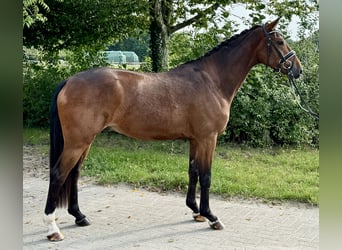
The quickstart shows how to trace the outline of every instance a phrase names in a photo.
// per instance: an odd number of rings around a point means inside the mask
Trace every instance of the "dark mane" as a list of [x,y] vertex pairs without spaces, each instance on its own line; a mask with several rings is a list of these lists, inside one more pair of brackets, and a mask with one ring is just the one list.
[[228,48],[232,47],[236,45],[234,42],[245,35],[251,31],[256,29],[256,28],[260,27],[260,25],[256,25],[249,29],[247,29],[238,34],[233,35],[233,36],[226,40],[222,42],[218,45],[200,57],[196,59],[191,60],[180,65],[175,68],[198,61],[215,53],[223,48]]

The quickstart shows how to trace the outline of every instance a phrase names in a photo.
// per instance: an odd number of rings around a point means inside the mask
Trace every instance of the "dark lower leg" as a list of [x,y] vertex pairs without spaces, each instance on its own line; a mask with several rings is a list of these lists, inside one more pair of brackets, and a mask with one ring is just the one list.
[[197,204],[196,201],[196,187],[198,180],[198,178],[199,174],[198,169],[195,165],[194,160],[190,160],[189,169],[189,184],[187,193],[186,204],[189,208],[193,210],[193,212],[197,214],[199,213],[199,209]]
[[77,183],[79,175],[79,163],[78,163],[71,172],[69,177],[71,182],[70,194],[68,206],[68,212],[75,217],[75,222],[77,225],[84,226],[90,225],[90,223],[87,219],[85,215],[81,213],[78,203],[78,190]]
[[50,177],[49,187],[47,199],[45,209],[44,211],[46,215],[52,214],[55,210],[56,209],[59,198],[59,194],[62,186],[60,182],[60,181],[55,180],[58,178],[52,178]]
[[209,205],[209,192],[210,188],[211,176],[210,169],[209,172],[205,174],[200,177],[201,192],[200,203],[200,214],[205,217],[210,221],[212,222],[217,220],[218,219],[211,211]]

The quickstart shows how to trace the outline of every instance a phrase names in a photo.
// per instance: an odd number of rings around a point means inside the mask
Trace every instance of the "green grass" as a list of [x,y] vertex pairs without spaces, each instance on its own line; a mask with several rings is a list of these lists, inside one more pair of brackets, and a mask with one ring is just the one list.
[[[310,148],[300,149],[288,148],[269,148],[265,149],[244,147],[228,144],[217,145],[216,153],[212,168],[212,177],[211,192],[226,197],[256,198],[271,201],[283,201],[287,200],[303,202],[318,205],[319,179],[319,150]],[[169,141],[147,142],[132,139],[112,133],[105,132],[97,137],[88,156],[83,165],[82,175],[93,177],[101,184],[127,183],[136,186],[140,186],[162,190],[174,190],[185,192],[188,184],[188,155],[189,147],[187,141]],[[24,144],[36,145],[43,148],[43,150],[48,150],[48,133],[44,130],[24,129]]]

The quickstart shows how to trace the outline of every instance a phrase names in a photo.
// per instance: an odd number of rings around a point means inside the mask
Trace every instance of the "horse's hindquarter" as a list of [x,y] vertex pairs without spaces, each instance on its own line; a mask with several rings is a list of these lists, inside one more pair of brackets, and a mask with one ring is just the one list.
[[[109,68],[98,68],[75,74],[68,79],[66,84],[59,94],[57,101],[58,111],[63,132],[78,136],[81,138],[86,136],[85,140],[92,142],[94,136],[106,127],[108,123],[112,118],[112,111],[120,102],[118,93],[120,92],[117,85],[114,76]],[[70,137],[70,135],[65,135],[65,139]]]

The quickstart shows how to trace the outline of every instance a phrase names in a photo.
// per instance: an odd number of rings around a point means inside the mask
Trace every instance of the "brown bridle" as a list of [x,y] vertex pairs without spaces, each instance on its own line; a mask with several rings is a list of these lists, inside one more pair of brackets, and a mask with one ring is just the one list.
[[265,35],[267,38],[267,65],[269,65],[268,59],[269,61],[270,50],[271,46],[274,48],[280,59],[278,64],[274,69],[275,72],[280,72],[280,71],[283,66],[286,70],[287,74],[289,78],[293,78],[293,71],[292,73],[293,64],[289,59],[296,56],[296,52],[292,50],[290,51],[285,55],[283,55],[276,45],[274,43],[271,36],[272,33],[278,33],[282,35],[281,31],[276,31],[276,30],[269,32],[266,29],[265,23],[263,26],[262,24],[263,31]]

